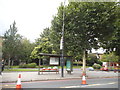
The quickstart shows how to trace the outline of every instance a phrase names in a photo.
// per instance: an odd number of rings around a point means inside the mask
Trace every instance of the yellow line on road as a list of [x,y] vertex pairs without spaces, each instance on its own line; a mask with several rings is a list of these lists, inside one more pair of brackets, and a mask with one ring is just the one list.
[[9,85],[5,84],[7,85],[2,85],[3,88],[15,88],[15,85]]

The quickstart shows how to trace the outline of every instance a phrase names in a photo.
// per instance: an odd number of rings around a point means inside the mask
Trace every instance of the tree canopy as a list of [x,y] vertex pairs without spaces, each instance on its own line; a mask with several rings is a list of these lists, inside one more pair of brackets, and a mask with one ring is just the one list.
[[[116,34],[119,29],[117,28],[119,27],[118,24],[119,13],[117,12],[118,10],[119,4],[115,2],[71,2],[66,6],[65,7],[61,4],[62,5],[58,8],[58,12],[56,16],[55,15],[52,21],[52,25],[50,29],[50,38],[51,42],[54,46],[55,47],[57,52],[60,52],[59,48],[60,44],[60,40],[62,36],[63,20],[63,12],[64,14],[64,21],[65,25],[64,29],[64,53],[68,55],[71,55],[78,59],[83,58],[83,65],[85,70],[86,58],[87,52],[92,50],[93,48],[96,49],[103,47],[106,49],[113,38],[115,36],[116,40],[117,39]],[[110,46],[110,47],[115,44],[113,42]]]
[[[115,2],[70,2],[69,4],[64,7],[61,3],[61,5],[58,9],[58,11],[57,15],[54,16],[53,19],[51,23],[51,27],[48,29],[49,28],[44,29],[44,31],[41,35],[37,42],[39,42],[37,47],[35,48],[38,48],[37,52],[52,53],[60,53],[60,48],[59,50],[60,45],[60,41],[62,34],[63,16],[63,11],[64,13],[65,32],[64,37],[64,50],[65,54],[74,56],[75,59],[79,59],[83,57],[82,56],[86,51],[90,51],[93,49],[91,48],[97,49],[101,47],[103,47],[106,49],[109,47],[116,47],[117,45],[116,52],[117,52],[119,43],[117,42],[119,37],[119,8],[119,4]],[[113,41],[116,40],[116,43]],[[85,51],[84,53],[82,52]]]
[[72,2],[68,4],[68,6],[63,7],[63,5],[62,5],[58,8],[58,12],[56,16],[54,18],[52,22],[51,31],[51,39],[53,43],[54,44],[58,44],[56,45],[59,49],[59,43],[62,33],[62,23],[63,8],[65,12],[65,33],[64,37],[65,37],[64,41],[64,45],[66,54],[69,54],[75,56],[82,54],[81,52],[84,50],[90,50],[93,48],[97,49],[100,47],[107,46],[108,43],[111,39],[114,34],[114,33],[118,27],[118,26],[119,25],[115,26],[115,21],[116,23],[118,16],[116,15],[119,15],[116,11],[118,7],[118,4],[114,2],[94,2],[88,3],[90,2]]
[[14,20],[14,22],[11,26],[10,24],[10,29],[7,30],[4,35],[3,46],[2,48],[3,52],[3,58],[4,58],[10,67],[12,61],[12,66],[14,63],[14,61],[16,65],[20,63],[22,60],[22,62],[26,62],[26,63],[30,62],[31,58],[30,57],[32,51],[35,45],[28,40],[24,38],[22,38],[24,37],[16,32],[18,31],[16,26],[16,22]]
[[118,62],[118,56],[114,55],[116,54],[112,52],[113,53],[105,54],[103,55],[101,60],[105,62]]
[[31,54],[31,58],[34,59],[39,59],[40,57],[39,58],[39,53],[56,53],[54,50],[53,44],[51,43],[50,36],[50,30],[51,29],[48,28],[44,29],[43,33],[39,36],[41,37],[36,40],[36,45],[38,46],[34,47],[34,48]]
[[20,41],[22,37],[20,34],[17,34],[17,27],[15,25],[16,25],[15,20],[13,24],[13,25],[10,25],[10,29],[7,31],[6,32],[4,35],[5,40],[3,42],[3,52],[4,58],[8,58],[6,59],[10,58],[9,59],[11,58],[15,58],[17,52],[19,52],[19,49],[18,49],[21,43]]

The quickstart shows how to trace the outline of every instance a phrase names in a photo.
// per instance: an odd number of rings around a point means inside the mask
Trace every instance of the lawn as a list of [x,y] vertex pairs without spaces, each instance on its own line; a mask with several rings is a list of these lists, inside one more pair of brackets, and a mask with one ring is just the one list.
[[17,68],[19,69],[7,69],[3,70],[6,72],[13,71],[38,71],[38,69],[21,69]]
[[[10,70],[9,68],[8,70],[7,67],[4,71],[6,72],[17,71],[15,72],[19,71],[17,72],[22,71],[38,71],[38,66],[35,68],[19,68],[19,66],[11,66]],[[77,68],[81,68],[83,66],[73,66],[73,69]],[[43,66],[45,68],[52,67],[54,66]],[[64,69],[66,69],[66,66],[64,66]],[[57,66],[60,68],[61,68],[61,66]],[[89,66],[86,66],[87,69]]]

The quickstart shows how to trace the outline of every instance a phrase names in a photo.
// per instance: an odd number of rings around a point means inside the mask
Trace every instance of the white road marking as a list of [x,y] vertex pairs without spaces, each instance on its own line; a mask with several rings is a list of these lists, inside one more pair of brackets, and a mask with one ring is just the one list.
[[95,84],[85,85],[75,86],[71,86],[59,87],[62,88],[76,88],[85,87],[94,86],[105,85],[114,84],[118,82],[112,82],[110,83],[99,84]]
[[113,82],[111,83],[107,83],[110,84],[114,84],[118,82]]

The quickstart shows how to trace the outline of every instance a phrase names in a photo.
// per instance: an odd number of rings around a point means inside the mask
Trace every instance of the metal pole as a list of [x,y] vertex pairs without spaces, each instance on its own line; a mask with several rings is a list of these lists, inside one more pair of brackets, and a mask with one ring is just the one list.
[[2,68],[2,61],[0,59],[0,74],[1,76]]
[[63,9],[63,21],[62,34],[62,43],[61,41],[62,45],[62,55],[61,68],[61,77],[64,77],[64,16],[65,12],[64,11],[65,6],[65,2],[64,0]]

